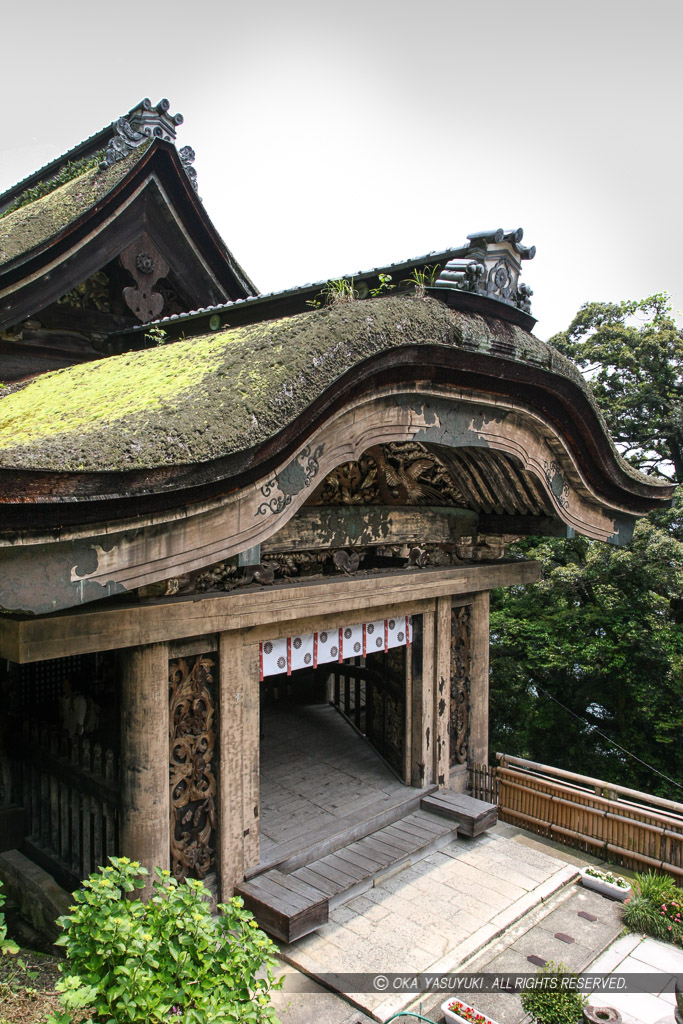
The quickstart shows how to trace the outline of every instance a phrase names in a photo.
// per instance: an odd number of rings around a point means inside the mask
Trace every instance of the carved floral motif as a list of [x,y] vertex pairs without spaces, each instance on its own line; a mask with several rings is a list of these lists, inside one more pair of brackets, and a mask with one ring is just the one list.
[[311,505],[392,504],[428,504],[433,505],[464,504],[464,496],[441,461],[423,445],[416,442],[394,442],[368,449],[357,461],[344,463],[332,471],[315,493]]
[[471,654],[470,644],[471,628],[470,606],[462,606],[451,609],[451,662],[449,727],[450,743],[450,765],[465,763],[467,759],[467,743],[469,723],[469,709]]
[[183,880],[189,877],[204,879],[215,867],[216,827],[216,767],[214,763],[215,731],[215,709],[212,691],[214,662],[206,655],[169,662],[169,729],[171,870],[175,878]]

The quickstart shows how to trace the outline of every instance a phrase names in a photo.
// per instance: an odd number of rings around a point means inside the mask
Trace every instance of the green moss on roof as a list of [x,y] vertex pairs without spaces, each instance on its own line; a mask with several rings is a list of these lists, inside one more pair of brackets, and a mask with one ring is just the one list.
[[540,364],[583,382],[576,368],[552,349],[519,328],[498,320],[450,310],[438,300],[391,297],[337,306],[75,366],[39,377],[20,391],[0,399],[0,465],[36,469],[92,471],[146,468],[203,462],[252,447],[277,433],[348,369],[373,354],[412,344],[434,344],[493,353],[502,358]]
[[98,202],[124,177],[149,147],[150,142],[146,142],[122,160],[103,171],[96,167],[92,167],[41,197],[8,213],[0,219],[0,266],[48,241]]

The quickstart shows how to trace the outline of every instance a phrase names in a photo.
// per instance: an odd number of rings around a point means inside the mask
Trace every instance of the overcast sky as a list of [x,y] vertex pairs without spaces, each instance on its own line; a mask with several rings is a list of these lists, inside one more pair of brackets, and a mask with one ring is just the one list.
[[683,309],[681,179],[681,129],[683,4],[678,0],[563,2],[556,0],[443,0],[438,4],[266,0],[248,5],[230,0],[107,4],[67,1],[42,7],[14,4],[4,15],[1,191],[149,96],[155,103],[164,95],[185,118],[177,143],[195,148],[200,194],[221,235],[262,292],[333,277],[460,244],[471,231],[523,226],[525,244],[537,246],[537,257],[523,268],[541,338],[565,327],[583,301],[639,298],[657,291],[670,291],[676,309]]

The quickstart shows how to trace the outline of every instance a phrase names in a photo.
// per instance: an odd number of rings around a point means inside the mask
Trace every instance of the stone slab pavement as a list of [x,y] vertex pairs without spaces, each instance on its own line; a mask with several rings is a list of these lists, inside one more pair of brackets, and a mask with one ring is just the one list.
[[[573,883],[577,866],[600,860],[502,823],[477,840],[459,840],[334,912],[326,929],[295,944],[281,947],[286,987],[274,999],[282,1024],[367,1024],[386,1020],[399,1009],[412,1009],[440,1022],[442,995],[389,997],[376,993],[337,993],[315,982],[316,975],[342,972],[399,971],[470,972],[535,970],[527,956],[559,960],[572,969],[599,973],[656,971],[662,977],[656,993],[617,993],[591,999],[593,1005],[608,1004],[621,1012],[624,1024],[673,1024],[674,995],[670,990],[673,977],[683,980],[683,950],[637,935],[621,935],[621,905]],[[517,994],[480,994],[475,1006],[501,1024],[520,1024],[527,1021]],[[559,935],[575,939],[566,943]]]
[[[554,844],[546,844],[512,826],[501,824],[476,839],[459,839],[330,913],[329,924],[298,942],[280,947],[282,960],[310,977],[330,974],[379,972],[452,972],[577,876],[577,864],[587,860]],[[342,992],[347,1003],[380,1022],[414,1001],[414,993]],[[282,1024],[302,1024],[307,1019],[303,1007],[307,995],[302,992],[295,1012],[293,998]],[[330,1024],[346,1024],[346,1017],[330,1018]]]

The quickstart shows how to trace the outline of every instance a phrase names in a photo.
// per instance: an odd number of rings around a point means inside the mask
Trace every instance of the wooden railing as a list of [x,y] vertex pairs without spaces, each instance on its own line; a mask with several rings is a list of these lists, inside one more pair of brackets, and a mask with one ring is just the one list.
[[111,750],[103,750],[98,743],[92,744],[87,737],[77,737],[72,740],[55,727],[17,722],[19,731],[13,743],[14,769],[20,779],[26,822],[25,848],[27,853],[50,870],[63,884],[73,887],[100,865],[106,864],[108,856],[118,853],[118,826],[120,798],[115,757]]
[[668,873],[683,885],[683,804],[616,785],[601,780],[504,754],[497,754],[498,766],[472,764],[470,768],[471,794],[498,804],[499,820],[508,822],[634,870],[656,869]]

